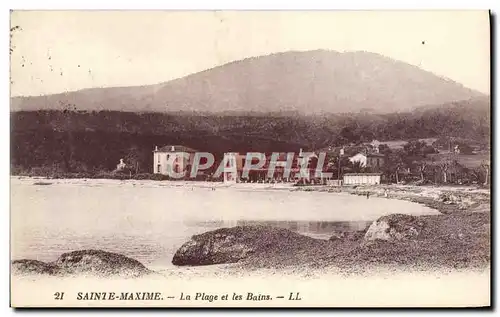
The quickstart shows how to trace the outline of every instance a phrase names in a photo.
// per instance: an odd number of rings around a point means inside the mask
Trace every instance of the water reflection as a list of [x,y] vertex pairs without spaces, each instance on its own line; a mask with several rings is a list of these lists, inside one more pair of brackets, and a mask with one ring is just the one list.
[[334,233],[356,231],[363,230],[369,226],[372,221],[338,221],[334,222],[328,221],[260,221],[239,220],[235,221],[213,221],[191,222],[184,223],[188,226],[192,227],[217,228],[239,226],[261,225],[282,228],[305,235],[321,239],[329,239]]

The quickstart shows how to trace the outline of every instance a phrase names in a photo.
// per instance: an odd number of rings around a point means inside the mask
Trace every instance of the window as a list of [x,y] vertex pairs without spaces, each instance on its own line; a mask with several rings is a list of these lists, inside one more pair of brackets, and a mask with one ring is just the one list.
[[161,171],[161,166],[159,163],[157,166],[157,173],[160,173]]

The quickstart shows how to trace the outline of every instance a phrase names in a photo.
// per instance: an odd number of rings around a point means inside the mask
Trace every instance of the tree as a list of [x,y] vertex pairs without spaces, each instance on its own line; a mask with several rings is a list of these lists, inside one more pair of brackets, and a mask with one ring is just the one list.
[[340,144],[356,143],[360,140],[360,136],[356,131],[356,127],[354,126],[346,126],[341,129],[341,130],[339,134],[338,139],[340,142]]
[[443,174],[443,182],[446,183],[447,183],[448,170],[449,170],[451,163],[449,161],[445,161],[441,163],[440,167]]
[[396,150],[392,151],[386,155],[386,163],[383,167],[383,170],[386,175],[390,177],[394,176],[397,184],[399,182],[399,175],[402,170],[407,167],[407,162],[406,164],[407,158],[406,153],[402,150]]
[[422,153],[421,153],[424,157],[428,155],[426,154],[434,154],[439,152],[436,148],[430,145],[425,145],[422,149]]
[[354,173],[359,173],[365,171],[365,167],[362,166],[361,162],[357,161],[351,162],[353,161],[349,161],[349,164],[348,162],[347,167]]
[[340,179],[343,168],[352,168],[352,164],[347,156],[330,156],[329,158],[328,156],[328,161],[326,167],[328,172],[333,172],[337,175],[337,179]]
[[409,156],[415,156],[426,157],[427,154],[433,154],[438,152],[433,146],[427,145],[425,141],[415,140],[411,140],[403,146],[404,149]]
[[460,154],[465,154],[469,155],[473,153],[473,148],[471,146],[464,142],[458,142],[455,144],[459,146],[458,147],[460,152]]
[[422,160],[423,161],[418,162],[419,172],[420,172],[420,176],[422,183],[424,180],[424,173],[427,167],[427,163],[426,162]]
[[404,168],[405,167],[403,163],[397,163],[395,167],[395,173],[396,183],[399,183],[399,175],[400,173]]
[[140,169],[141,162],[145,162],[145,158],[143,153],[136,145],[132,145],[129,149],[124,159],[125,164],[127,165],[126,169],[129,171],[135,173],[133,174],[138,174]]
[[488,185],[489,175],[490,170],[490,166],[487,162],[483,161],[481,164],[481,168],[485,171],[485,180],[483,184],[484,186]]
[[380,144],[378,148],[379,152],[379,153],[387,155],[391,153],[392,151],[388,145],[386,144]]
[[418,140],[409,140],[403,147],[404,151],[410,156],[416,156],[421,154],[422,147],[423,148],[426,144],[425,142]]

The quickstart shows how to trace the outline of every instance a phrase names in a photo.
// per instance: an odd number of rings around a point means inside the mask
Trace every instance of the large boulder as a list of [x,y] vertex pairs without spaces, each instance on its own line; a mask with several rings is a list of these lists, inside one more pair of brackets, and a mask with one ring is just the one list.
[[49,263],[33,260],[24,259],[12,261],[11,267],[13,275],[28,274],[67,275],[91,275],[104,277],[109,276],[138,277],[152,272],[138,261],[120,254],[108,252],[100,250],[81,250],[62,254],[56,261]]
[[11,266],[12,274],[17,275],[30,275],[34,274],[53,275],[57,274],[59,272],[59,268],[49,263],[41,262],[43,261],[23,259],[21,260],[13,260]]
[[270,254],[273,252],[286,252],[292,248],[298,248],[317,243],[316,239],[304,236],[286,229],[264,226],[238,226],[236,227],[219,229],[194,236],[177,250],[171,262],[175,265],[206,265],[228,263],[235,263],[252,256],[256,256],[259,254]]
[[143,264],[136,260],[120,254],[98,250],[80,250],[62,254],[54,263],[58,267],[67,274],[86,274],[102,276],[107,276],[114,275],[135,277],[143,275],[150,272]]
[[364,237],[365,241],[381,240],[390,241],[394,241],[414,239],[418,237],[425,225],[425,221],[421,218],[414,216],[402,214],[390,214],[392,215],[383,216],[372,223],[369,227]]

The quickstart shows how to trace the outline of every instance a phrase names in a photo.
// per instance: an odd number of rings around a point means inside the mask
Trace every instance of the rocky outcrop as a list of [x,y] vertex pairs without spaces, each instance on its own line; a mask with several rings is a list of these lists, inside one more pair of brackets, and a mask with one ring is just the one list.
[[465,210],[474,205],[476,203],[475,202],[472,198],[465,194],[461,194],[449,192],[444,192],[439,195],[439,196],[437,200],[442,203],[446,205],[455,205],[461,210]]
[[138,261],[120,254],[98,250],[80,250],[62,254],[56,261],[49,263],[33,260],[17,260],[12,262],[12,270],[14,274],[38,274],[61,275],[91,275],[104,277],[107,276],[138,277],[152,272]]
[[425,221],[421,218],[415,216],[400,214],[392,214],[390,215],[384,216],[378,219],[371,224],[365,234],[364,239],[366,241],[380,240],[391,241],[405,240],[414,239],[418,237],[425,225]]
[[230,228],[224,228],[193,236],[190,240],[180,247],[175,254],[172,261],[173,265],[206,265],[238,262],[249,257],[264,254],[270,255],[276,252],[285,252],[294,248],[301,248],[309,244],[317,244],[318,240],[298,234],[286,229],[263,226],[238,226]]
[[24,259],[22,260],[16,260],[12,261],[11,270],[13,275],[22,275],[39,274],[54,275],[59,273],[59,268],[49,263],[41,262],[43,261],[33,260]]
[[332,235],[329,239],[331,241],[357,241],[363,239],[366,233],[366,230],[360,230],[356,231],[347,231],[337,232]]
[[108,252],[100,250],[81,250],[62,254],[54,264],[63,271],[69,274],[90,274],[107,276],[108,275],[133,276],[140,276],[150,272],[143,264],[136,260],[120,254]]

